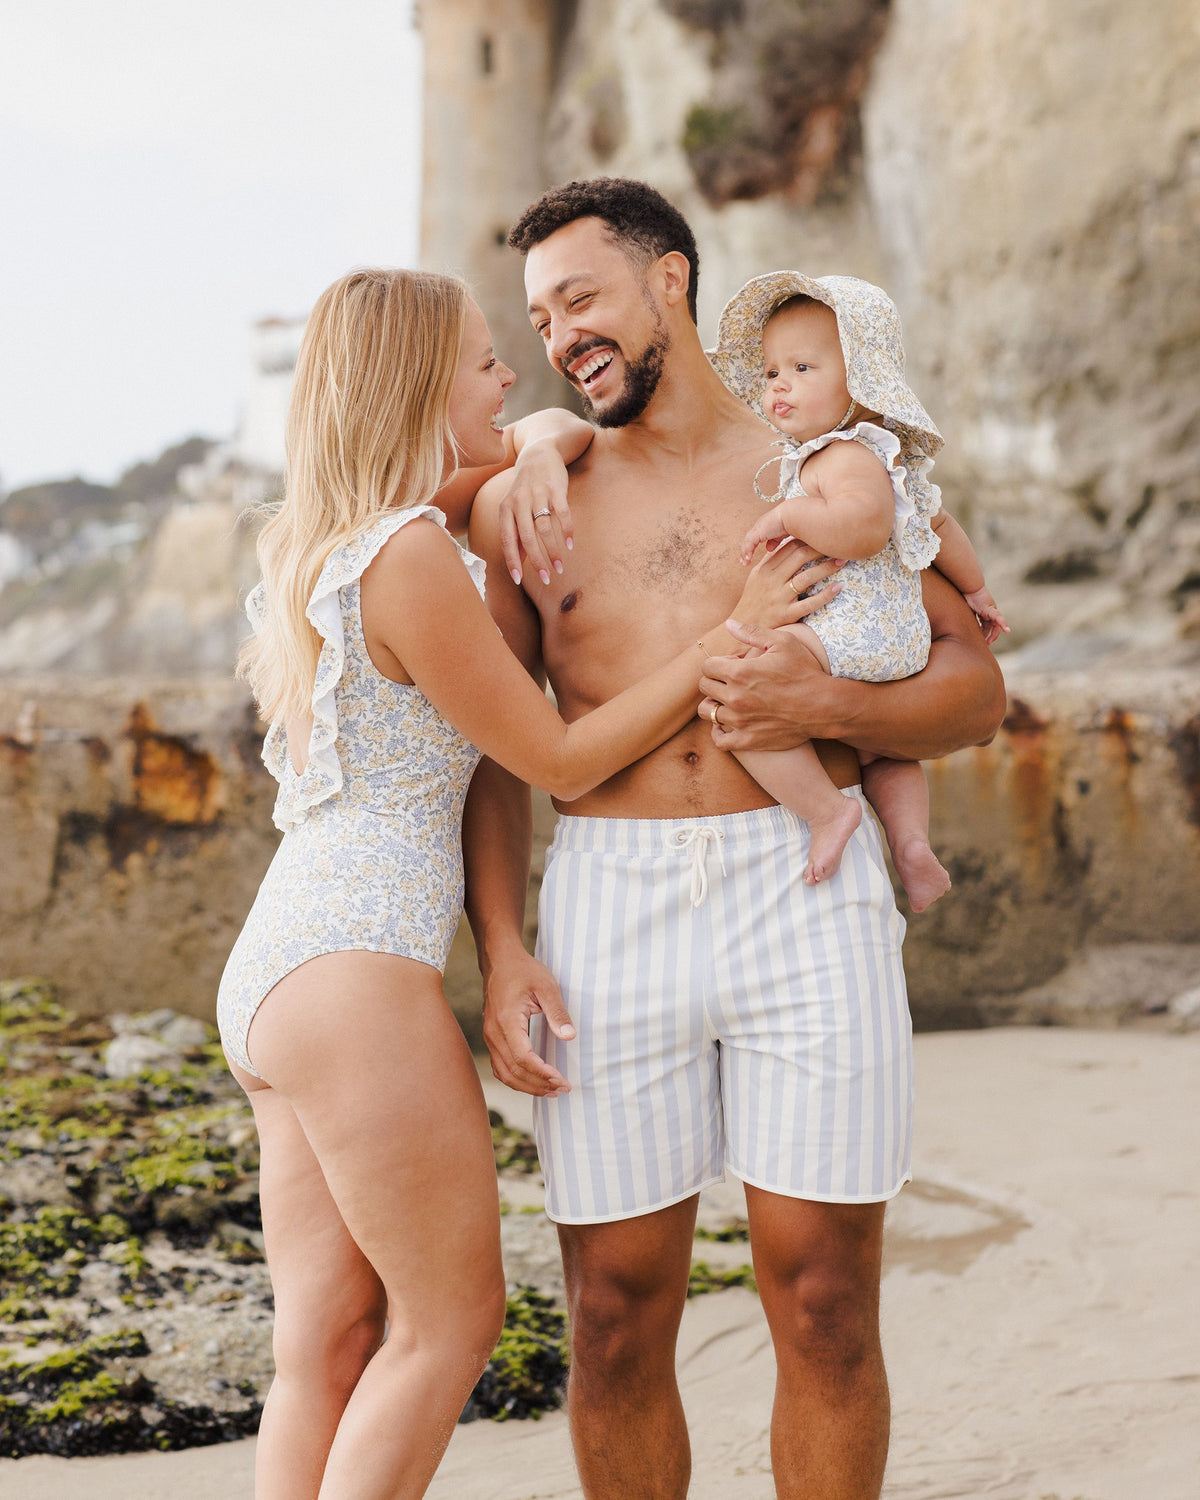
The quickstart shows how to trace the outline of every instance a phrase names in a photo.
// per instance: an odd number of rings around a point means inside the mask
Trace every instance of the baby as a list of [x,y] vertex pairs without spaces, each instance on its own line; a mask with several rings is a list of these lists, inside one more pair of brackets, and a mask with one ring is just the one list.
[[[943,438],[906,383],[898,313],[883,290],[857,278],[833,276],[816,279],[785,270],[756,278],[735,295],[722,314],[713,364],[726,384],[785,435],[778,488],[765,499],[772,507],[743,539],[742,560],[748,564],[757,548],[794,537],[830,557],[845,558],[837,598],[790,630],[829,674],[869,681],[891,681],[921,671],[928,659],[931,629],[921,601],[920,571],[932,563],[961,591],[991,643],[1009,628],[987,588],[977,556],[962,528],[941,510],[940,492],[927,476]],[[811,843],[804,879],[812,885],[837,873],[845,846],[860,823],[861,809],[828,779],[811,744],[786,752],[747,751],[737,757],[764,789],[807,822]],[[861,756],[863,791],[882,821],[896,868],[916,913],[948,891],[951,881],[929,846],[927,785],[920,764]]]

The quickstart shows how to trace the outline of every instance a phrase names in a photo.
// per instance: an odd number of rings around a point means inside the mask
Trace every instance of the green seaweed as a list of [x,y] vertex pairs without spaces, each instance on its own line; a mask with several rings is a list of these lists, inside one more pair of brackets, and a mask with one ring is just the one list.
[[546,1296],[527,1286],[521,1286],[506,1300],[506,1322],[493,1355],[483,1373],[460,1420],[468,1421],[483,1416],[502,1421],[512,1418],[537,1418],[545,1410],[559,1407],[566,1380],[569,1360],[565,1314]]
[[722,1243],[740,1243],[749,1241],[749,1226],[744,1220],[736,1220],[735,1222],[719,1230],[713,1230],[701,1227],[697,1227],[694,1232],[694,1238],[703,1241]]
[[735,1287],[743,1287],[753,1292],[758,1292],[752,1265],[746,1264],[723,1271],[715,1270],[705,1262],[697,1260],[692,1263],[687,1294],[689,1298]]
[[529,1175],[536,1173],[539,1169],[536,1145],[532,1137],[526,1133],[507,1125],[502,1116],[496,1110],[489,1110],[493,1149],[497,1171],[507,1170]]

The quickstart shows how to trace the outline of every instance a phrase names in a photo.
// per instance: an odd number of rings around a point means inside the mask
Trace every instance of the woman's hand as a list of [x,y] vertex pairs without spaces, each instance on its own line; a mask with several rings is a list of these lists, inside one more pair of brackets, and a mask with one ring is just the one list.
[[844,560],[823,557],[811,548],[790,539],[761,558],[750,571],[740,599],[732,612],[733,617],[745,624],[768,630],[801,621],[834,598],[841,587],[832,577],[844,564]]
[[561,575],[563,568],[563,553],[573,548],[573,530],[567,498],[568,478],[566,463],[553,444],[543,441],[528,443],[522,450],[513,471],[512,484],[500,503],[498,515],[502,550],[514,582],[520,585],[526,563],[534,569],[545,586],[550,583],[550,568]]

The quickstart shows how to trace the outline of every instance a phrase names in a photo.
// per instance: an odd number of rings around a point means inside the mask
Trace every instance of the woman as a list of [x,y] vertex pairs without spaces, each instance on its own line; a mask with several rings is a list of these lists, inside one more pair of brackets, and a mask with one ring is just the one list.
[[[461,907],[460,816],[466,789],[480,752],[563,799],[578,796],[670,736],[694,714],[702,657],[737,648],[722,626],[613,701],[567,726],[504,644],[482,603],[483,565],[454,541],[481,478],[546,445],[568,462],[587,446],[592,430],[563,413],[543,414],[502,430],[498,419],[513,373],[496,359],[482,315],[459,280],[410,271],[359,271],[332,285],[315,306],[301,350],[289,418],[286,498],[259,541],[264,580],[249,601],[256,632],[240,664],[271,727],[263,757],[281,783],[275,818],[286,834],[228,964],[217,1005],[226,1053],[254,1108],[261,1139],[263,1225],[276,1302],[276,1378],[265,1405],[258,1449],[257,1500],[389,1500],[422,1495],[502,1326],[505,1288],[499,1250],[497,1189],[487,1117],[474,1065],[442,992],[441,973]],[[754,570],[737,614],[767,628],[800,617],[786,557]]]

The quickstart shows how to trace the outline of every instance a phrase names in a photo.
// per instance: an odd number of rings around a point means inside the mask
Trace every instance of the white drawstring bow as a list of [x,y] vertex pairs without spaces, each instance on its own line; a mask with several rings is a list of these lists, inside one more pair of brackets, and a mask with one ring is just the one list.
[[712,825],[703,825],[698,827],[677,829],[672,833],[670,843],[681,851],[691,853],[691,903],[694,908],[703,904],[707,897],[708,890],[707,859],[710,848],[717,851],[722,875],[726,873],[721,846],[725,835]]

